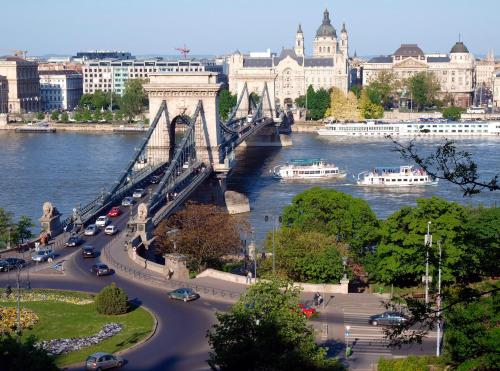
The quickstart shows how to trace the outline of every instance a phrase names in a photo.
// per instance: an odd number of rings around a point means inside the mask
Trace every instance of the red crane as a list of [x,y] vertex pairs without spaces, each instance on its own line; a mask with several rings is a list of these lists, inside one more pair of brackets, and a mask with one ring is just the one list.
[[184,45],[184,47],[175,48],[175,50],[179,51],[183,56],[184,59],[187,59],[187,56],[190,51],[190,49],[185,46],[187,45]]

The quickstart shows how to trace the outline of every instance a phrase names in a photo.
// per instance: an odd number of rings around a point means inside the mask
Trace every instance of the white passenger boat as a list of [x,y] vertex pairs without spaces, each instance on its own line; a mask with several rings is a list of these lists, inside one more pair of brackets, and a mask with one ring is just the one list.
[[439,182],[422,169],[411,166],[401,166],[399,167],[380,167],[358,174],[357,184],[363,186],[386,187],[422,186],[435,185]]
[[324,128],[318,130],[317,133],[322,136],[362,136],[367,137],[372,136],[384,136],[388,135],[395,136],[474,136],[483,136],[500,135],[500,122],[495,121],[448,122],[445,120],[427,120],[416,122],[397,122],[369,121],[365,123],[336,123],[332,122],[326,123]]
[[342,171],[336,166],[321,159],[317,158],[315,159],[295,159],[284,165],[280,165],[273,168],[272,172],[275,178],[284,179],[314,179],[343,178],[346,176],[346,172]]

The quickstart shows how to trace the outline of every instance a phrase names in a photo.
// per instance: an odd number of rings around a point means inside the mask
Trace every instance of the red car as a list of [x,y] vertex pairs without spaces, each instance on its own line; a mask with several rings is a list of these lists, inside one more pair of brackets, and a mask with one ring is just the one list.
[[305,317],[309,319],[310,318],[316,313],[316,309],[312,307],[310,307],[306,305],[301,303],[302,304],[298,304],[298,306],[301,312]]
[[112,207],[110,211],[107,213],[108,217],[119,217],[117,216],[121,215],[121,209],[117,206],[113,207]]

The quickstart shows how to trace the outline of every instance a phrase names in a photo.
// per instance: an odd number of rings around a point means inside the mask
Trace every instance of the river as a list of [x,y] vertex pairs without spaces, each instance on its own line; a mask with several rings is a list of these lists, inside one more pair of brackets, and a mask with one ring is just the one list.
[[[263,220],[265,215],[279,215],[283,207],[289,204],[294,195],[314,185],[333,188],[365,199],[380,218],[384,218],[405,205],[414,205],[417,198],[438,196],[464,204],[482,204],[490,206],[500,202],[500,192],[484,192],[471,198],[464,198],[458,187],[442,181],[436,186],[400,189],[371,189],[355,186],[353,176],[362,171],[378,166],[393,166],[405,163],[393,149],[392,143],[382,138],[342,138],[320,137],[313,133],[293,133],[293,146],[281,148],[248,148],[238,151],[236,167],[228,180],[228,188],[246,194],[249,198],[252,211],[248,217],[251,224],[255,227],[257,240],[261,240],[266,232],[271,229],[271,225]],[[92,199],[113,181],[128,162],[141,136],[136,134],[91,134],[73,133],[35,134],[0,131],[0,206],[16,215],[29,215],[36,223],[41,214],[43,201],[50,200],[66,217],[78,201],[84,204]],[[339,181],[314,183],[308,182],[282,182],[271,177],[269,171],[275,166],[296,158],[314,158],[318,157],[335,162],[339,167],[348,171],[348,178]],[[484,179],[500,171],[500,138],[457,138],[457,148],[472,152]],[[419,147],[424,151],[429,151],[439,143],[439,139],[424,139],[419,141]]]

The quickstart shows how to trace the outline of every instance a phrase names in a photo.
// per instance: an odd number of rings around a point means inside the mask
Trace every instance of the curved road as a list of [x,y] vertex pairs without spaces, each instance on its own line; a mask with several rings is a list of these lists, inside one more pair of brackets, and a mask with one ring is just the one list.
[[[153,287],[116,274],[109,276],[97,277],[90,273],[90,267],[100,259],[84,259],[80,253],[80,248],[76,248],[75,252],[68,256],[64,265],[65,275],[47,275],[31,273],[31,287],[90,291],[97,292],[103,287],[113,282],[127,292],[129,299],[142,304],[154,313],[158,321],[158,326],[155,335],[145,343],[125,353],[124,356],[128,363],[124,368],[131,370],[195,370],[208,369],[207,363],[209,348],[206,337],[207,331],[215,321],[214,310],[227,310],[229,304],[203,298],[192,302],[170,301],[166,295],[170,288]],[[104,235],[101,231],[97,236],[85,237],[87,244],[92,244],[99,252],[112,237]],[[16,274],[13,272],[0,275],[0,287],[6,287],[8,283],[14,288],[16,284]],[[113,219],[114,224],[123,226],[128,218],[128,213],[124,213],[118,218]],[[26,281],[26,273],[24,268],[20,278]]]

